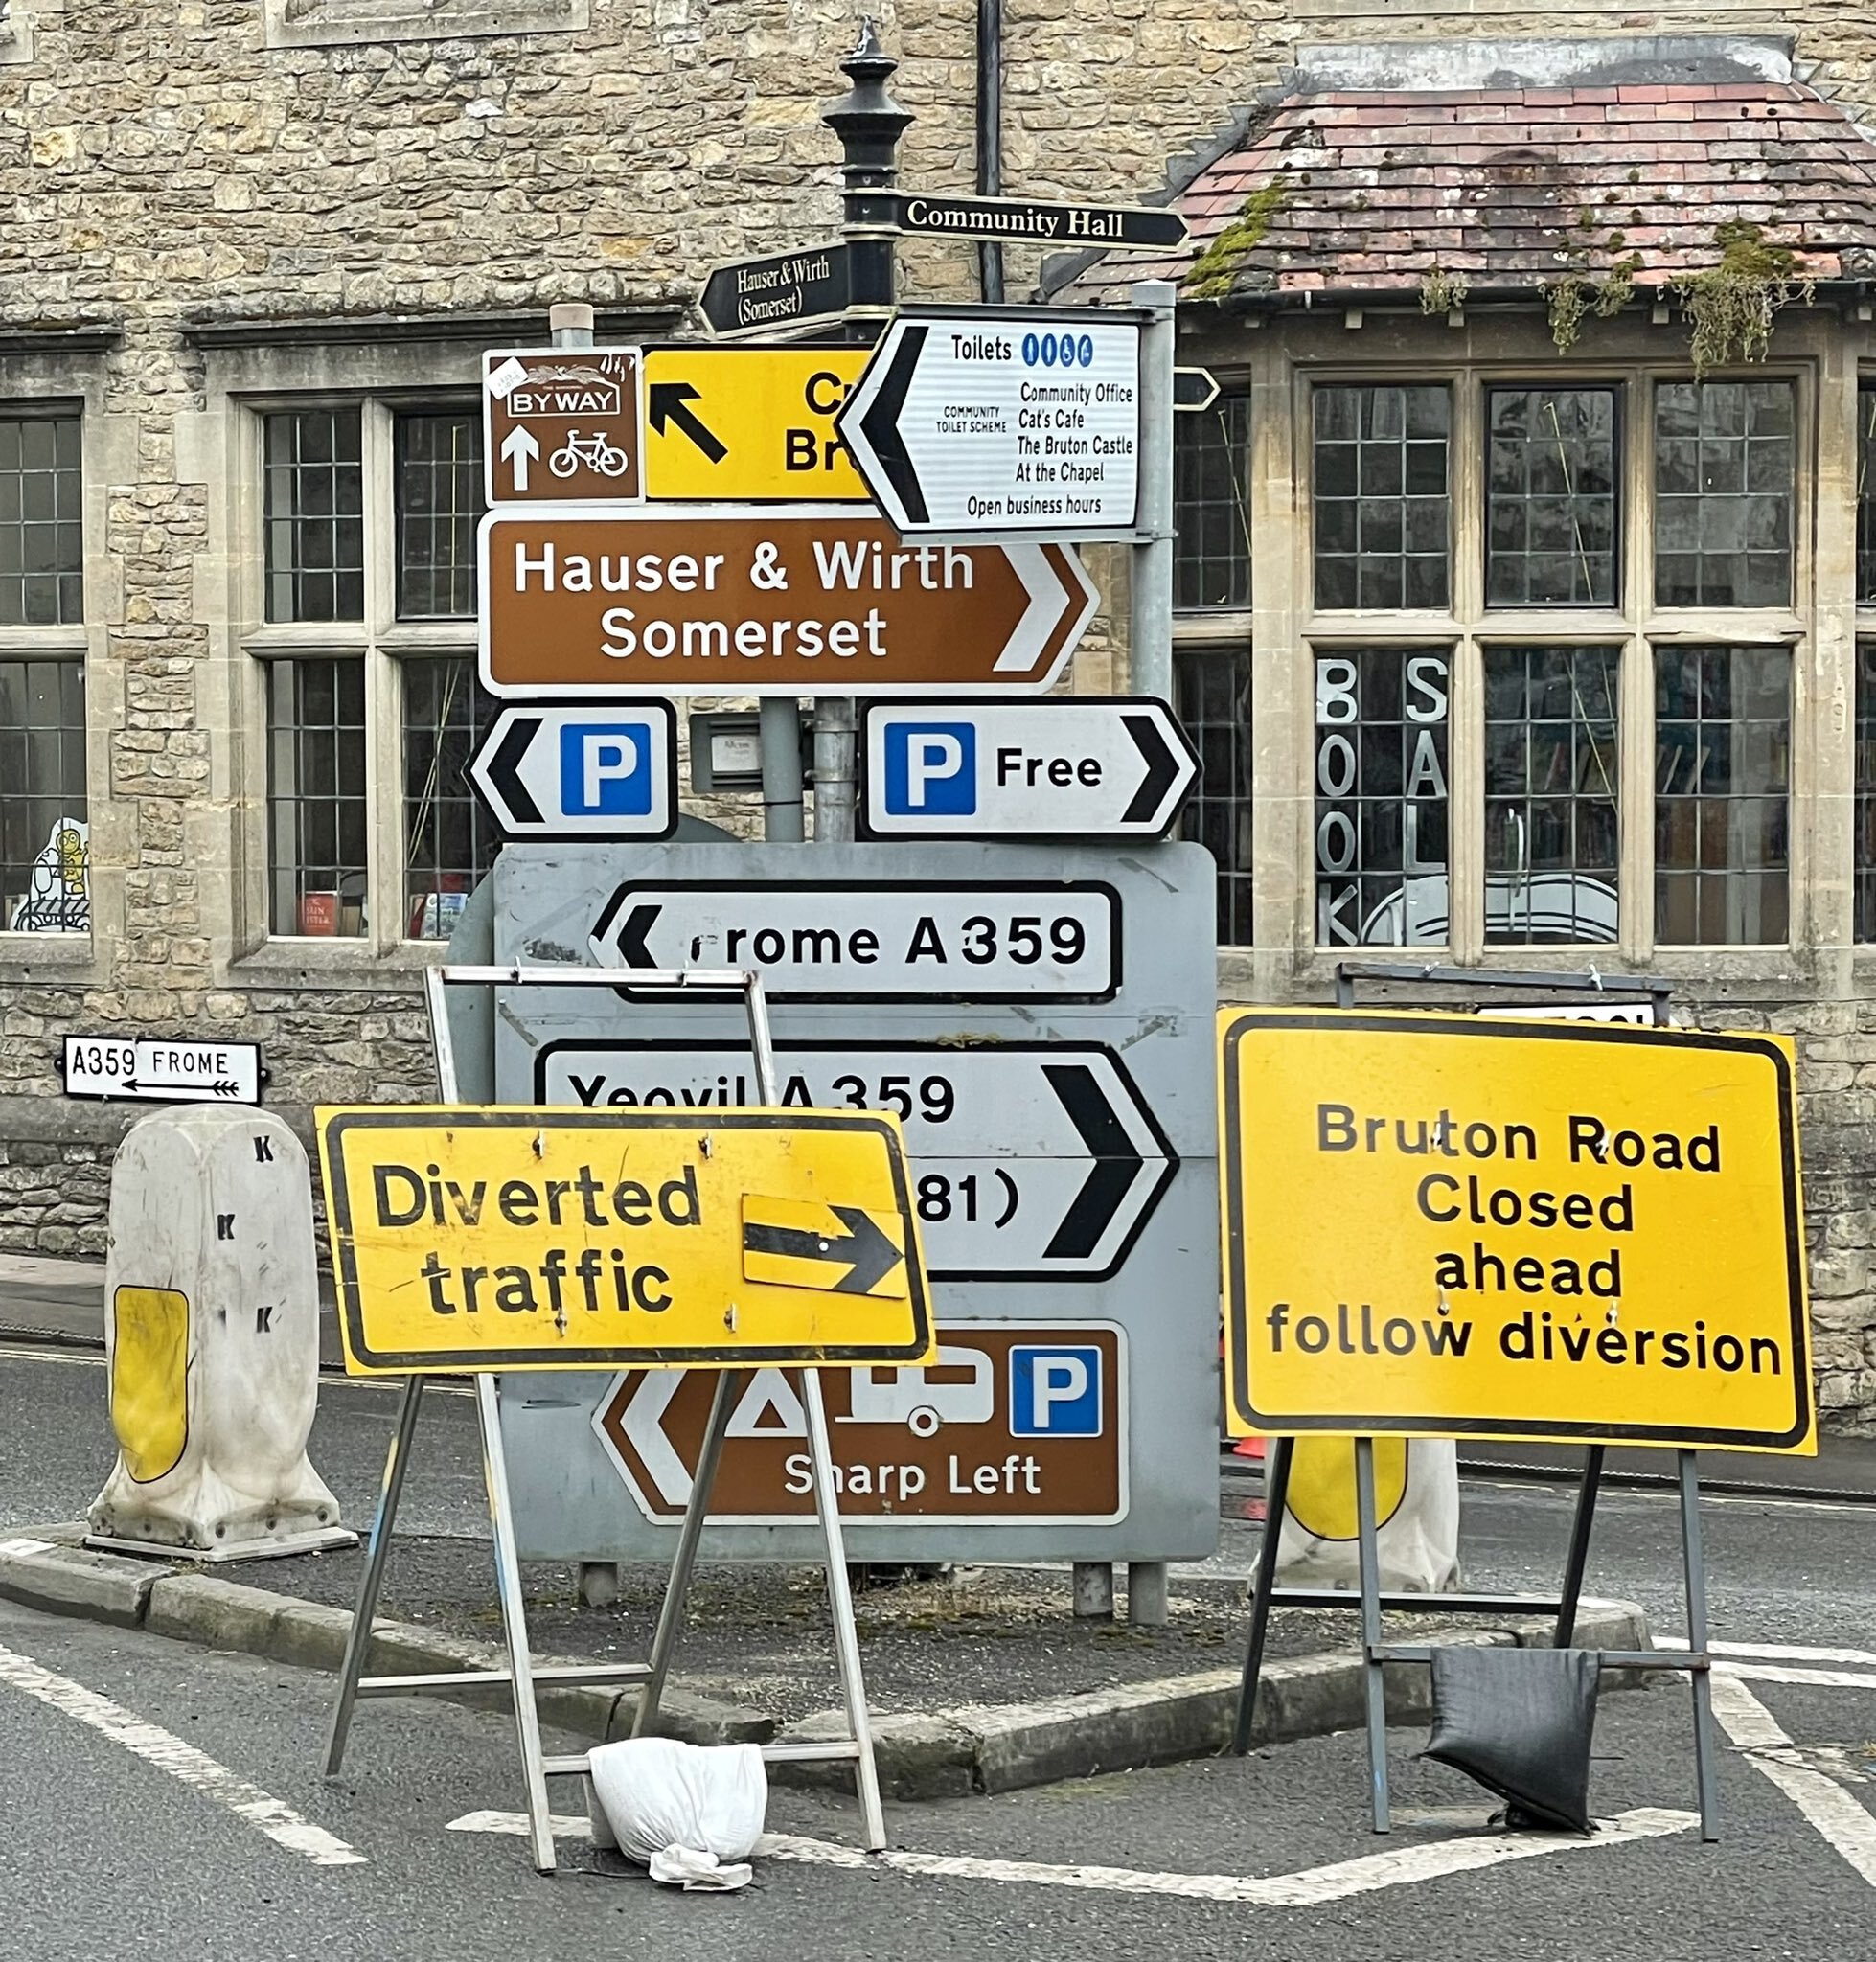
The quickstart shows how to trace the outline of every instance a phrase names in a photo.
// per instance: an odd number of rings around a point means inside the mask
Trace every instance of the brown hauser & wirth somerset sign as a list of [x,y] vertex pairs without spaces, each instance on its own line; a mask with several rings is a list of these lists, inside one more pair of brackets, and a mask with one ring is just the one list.
[[1073,549],[1064,546],[905,544],[884,520],[847,508],[701,506],[684,512],[583,508],[490,513],[481,526],[481,677],[496,696],[580,695],[647,689],[665,694],[883,695],[906,690],[1043,693],[1059,678],[1097,601]]

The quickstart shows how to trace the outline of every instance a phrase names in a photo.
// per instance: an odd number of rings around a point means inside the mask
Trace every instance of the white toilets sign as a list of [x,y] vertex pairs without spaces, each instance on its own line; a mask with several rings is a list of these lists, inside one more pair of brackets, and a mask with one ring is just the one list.
[[163,1104],[199,1102],[237,1106],[260,1105],[263,1076],[260,1048],[257,1044],[152,1039],[129,1040],[66,1036],[62,1062],[66,1095],[78,1098],[142,1101]]

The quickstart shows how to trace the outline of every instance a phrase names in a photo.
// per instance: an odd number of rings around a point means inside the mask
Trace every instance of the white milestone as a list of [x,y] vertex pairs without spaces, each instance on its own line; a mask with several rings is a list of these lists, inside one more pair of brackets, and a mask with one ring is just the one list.
[[90,1510],[88,1544],[130,1551],[172,1550],[211,1562],[279,1555],[356,1542],[339,1521],[339,1504],[306,1456],[318,1390],[318,1292],[308,1154],[285,1121],[262,1110],[188,1106],[150,1112],[126,1132],[113,1162],[106,1280],[106,1336],[111,1416],[120,1449],[115,1471]]

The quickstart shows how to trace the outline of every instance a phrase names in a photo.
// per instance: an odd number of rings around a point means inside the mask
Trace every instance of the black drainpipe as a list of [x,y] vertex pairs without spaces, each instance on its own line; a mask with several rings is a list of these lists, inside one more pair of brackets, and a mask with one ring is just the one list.
[[[982,196],[998,196],[1002,190],[1001,112],[1002,103],[1003,0],[978,0],[976,44],[976,191]],[[994,241],[979,244],[981,300],[987,304],[1002,304],[1004,297],[1002,247]]]

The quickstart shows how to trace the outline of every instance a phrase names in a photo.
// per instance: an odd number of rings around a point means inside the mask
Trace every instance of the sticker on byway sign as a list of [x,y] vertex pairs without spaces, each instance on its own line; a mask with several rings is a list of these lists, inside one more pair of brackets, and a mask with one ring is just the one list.
[[[827,1045],[785,1040],[775,1044],[783,1107],[870,1108],[893,1112],[902,1118],[929,1273],[939,1280],[1095,1281],[1115,1273],[1172,1179],[1178,1158],[1118,1055],[1102,1043],[995,1042],[981,1048],[860,1040]],[[607,1107],[732,1107],[758,1102],[747,1043],[646,1039],[642,1041],[568,1040],[547,1044],[536,1062],[536,1096],[542,1104]]]
[[241,1042],[219,1043],[159,1039],[123,1040],[71,1036],[64,1038],[63,1064],[66,1094],[73,1097],[166,1103],[200,1102],[258,1106],[261,1101],[261,1053],[258,1045]]
[[648,969],[735,968],[758,971],[771,1000],[1108,1000],[1119,985],[1120,900],[1106,882],[1064,880],[1053,884],[885,880],[844,883],[644,880],[622,883],[595,924],[588,945],[600,965]]
[[868,705],[864,712],[865,826],[876,836],[1035,837],[1158,836],[1170,829],[1199,775],[1199,762],[1171,710],[1155,699],[1073,698],[1037,702],[938,702]]

